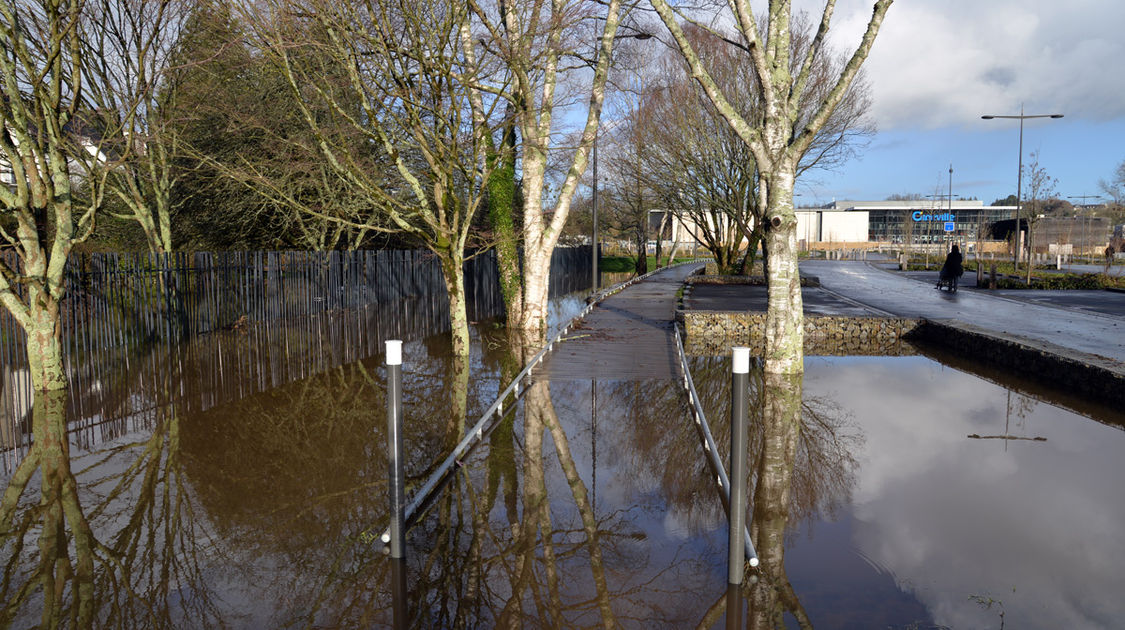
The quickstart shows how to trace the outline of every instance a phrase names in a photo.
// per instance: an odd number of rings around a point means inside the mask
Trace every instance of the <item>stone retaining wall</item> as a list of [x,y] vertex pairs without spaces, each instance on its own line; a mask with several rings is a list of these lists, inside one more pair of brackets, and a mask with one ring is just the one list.
[[[829,316],[806,315],[804,322],[806,354],[833,356],[866,355],[891,355],[916,354],[909,344],[903,343],[903,337],[919,325],[921,320],[904,318]],[[742,311],[677,311],[677,320],[683,324],[685,333],[685,350],[692,354],[726,354],[733,345],[749,346],[753,352],[761,352],[764,348],[765,313]]]
[[[900,356],[918,354],[911,342],[935,345],[964,359],[995,367],[1040,382],[1046,386],[1125,410],[1125,367],[1113,360],[1055,345],[979,328],[959,321],[932,321],[904,318],[828,316],[805,315],[805,354],[811,356]],[[686,353],[693,355],[727,355],[733,345],[748,346],[755,355],[764,352],[765,313],[741,311],[680,311],[675,316],[684,328]]]

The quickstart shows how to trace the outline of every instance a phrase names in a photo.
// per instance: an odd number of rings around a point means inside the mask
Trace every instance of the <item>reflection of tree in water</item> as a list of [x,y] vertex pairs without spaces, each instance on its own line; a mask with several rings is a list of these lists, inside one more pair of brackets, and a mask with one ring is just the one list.
[[[0,547],[8,559],[0,589],[4,607],[0,612],[0,625],[9,626],[18,619],[24,624],[29,624],[29,607],[38,604],[41,610],[40,626],[51,628],[67,624],[85,627],[91,626],[95,614],[94,579],[96,553],[103,562],[109,555],[106,549],[97,543],[79,500],[77,483],[70,467],[70,452],[65,425],[67,396],[65,390],[36,393],[32,416],[33,445],[14,472],[0,504]],[[37,473],[40,480],[38,498],[24,496]]]
[[[584,472],[574,448],[587,449],[585,438],[579,447],[569,416],[560,417],[559,403],[581,405],[590,383],[549,383],[539,380],[530,384],[522,400],[522,412],[498,424],[485,445],[460,472],[410,534],[413,595],[416,627],[616,627],[637,622],[633,615],[642,609],[647,621],[668,624],[658,600],[654,602],[653,583],[666,568],[654,575],[637,574],[637,567],[645,568],[644,532],[636,526],[632,508],[599,512],[594,505],[590,478]],[[506,380],[512,377],[529,355],[517,348],[502,369]],[[628,419],[614,418],[614,430],[628,424]]]
[[[38,613],[43,627],[57,627],[61,625],[119,627],[171,627],[189,620],[213,624],[217,619],[204,580],[198,549],[200,538],[191,493],[180,475],[179,446],[180,420],[171,412],[158,418],[149,438],[120,445],[102,454],[74,474],[65,424],[67,397],[64,391],[36,394],[33,445],[9,483],[2,507],[0,543],[9,559],[1,592],[5,605],[0,621],[3,626],[20,619],[22,624]],[[38,498],[25,495],[28,480],[37,470],[42,480]],[[39,533],[38,557],[28,554],[27,542]]]
[[[26,622],[42,612],[42,626],[53,627],[64,618],[76,625],[131,627],[223,624],[238,619],[259,621],[273,614],[271,623],[371,624],[391,607],[385,589],[387,565],[369,533],[385,520],[385,402],[381,368],[357,363],[203,412],[180,412],[181,383],[194,381],[181,371],[194,368],[172,356],[153,356],[148,370],[111,370],[95,405],[105,422],[135,431],[71,462],[66,426],[67,397],[37,400],[34,442],[11,478],[4,495],[0,539],[7,570],[0,584],[0,626]],[[468,401],[467,366],[427,357],[412,367],[408,385],[408,478],[417,484],[461,429]],[[224,599],[248,597],[250,602],[234,613]],[[36,474],[43,479],[38,494],[33,487]]]
[[[57,619],[68,619],[71,625],[86,626],[96,619],[99,626],[118,627],[174,626],[188,619],[205,624],[218,620],[204,576],[210,542],[195,504],[195,496],[182,474],[181,419],[171,401],[182,363],[154,353],[149,374],[137,369],[109,370],[99,390],[80,391],[81,400],[69,399],[66,393],[37,394],[33,442],[6,490],[3,511],[3,545],[9,559],[2,595],[7,603],[2,618],[25,620],[40,613],[45,626],[53,627]],[[103,420],[103,430],[119,436],[143,426],[143,437],[118,438],[100,451],[71,460],[70,441],[84,437],[67,433],[67,419],[79,409],[92,406]],[[38,558],[25,555],[25,541],[38,531],[42,541],[52,536],[56,542]],[[38,471],[43,481],[38,498],[27,487],[27,478]],[[64,519],[55,518],[60,506]],[[33,594],[42,587],[42,598]]]
[[[816,517],[833,515],[837,509],[850,501],[857,465],[855,454],[864,440],[862,432],[848,413],[827,397],[798,399],[799,428],[795,450],[790,492],[791,528]],[[693,360],[692,375],[723,461],[729,461],[730,419],[730,357],[702,357]],[[763,414],[768,400],[764,372],[758,368],[750,373],[748,455],[750,477],[747,487],[754,489],[759,461],[763,455],[769,427]],[[711,502],[707,504],[715,511],[711,518],[725,518],[718,503]],[[706,468],[700,461],[696,467]]]
[[[742,591],[748,602],[748,628],[784,628],[784,613],[791,613],[802,629],[812,625],[786,574],[784,559],[786,539],[799,523],[830,514],[850,500],[857,464],[854,453],[864,439],[858,428],[830,399],[803,399],[802,374],[772,374],[760,369],[751,372],[748,455],[751,495],[751,514],[748,521],[761,566],[749,571]],[[720,451],[730,451],[730,361],[727,357],[696,359],[692,372]],[[711,628],[725,612],[725,595],[713,604],[698,626]]]
[[789,525],[795,491],[794,476],[801,433],[810,432],[802,429],[802,375],[764,373],[760,393],[762,447],[757,458],[751,520],[751,535],[761,563],[758,569],[759,580],[750,582],[747,594],[749,602],[748,628],[784,628],[783,614],[787,611],[794,615],[801,627],[810,627],[809,619],[788,579],[784,563],[785,539]]

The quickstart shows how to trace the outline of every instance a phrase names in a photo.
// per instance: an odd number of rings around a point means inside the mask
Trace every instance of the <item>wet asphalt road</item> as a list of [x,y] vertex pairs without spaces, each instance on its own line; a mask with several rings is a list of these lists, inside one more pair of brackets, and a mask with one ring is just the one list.
[[881,269],[865,262],[839,261],[806,261],[801,263],[802,274],[817,276],[825,289],[868,306],[900,316],[934,319],[954,319],[1001,333],[1048,343],[1104,357],[1125,364],[1125,293],[1110,292],[1020,291],[994,292],[965,288],[954,294],[933,288],[937,273],[930,274],[935,278],[902,275]]

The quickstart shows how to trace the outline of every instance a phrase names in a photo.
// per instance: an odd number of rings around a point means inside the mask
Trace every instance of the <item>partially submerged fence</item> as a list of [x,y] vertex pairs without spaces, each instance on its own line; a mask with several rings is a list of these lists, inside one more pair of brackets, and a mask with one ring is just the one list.
[[[357,252],[258,252],[147,254],[93,254],[73,257],[66,272],[67,296],[62,306],[62,328],[71,396],[69,419],[81,446],[117,437],[161,404],[135,390],[139,381],[180,383],[174,390],[201,396],[197,401],[175,401],[205,409],[382,352],[382,341],[392,338],[411,340],[449,330],[448,300],[436,257],[426,251],[361,251]],[[6,310],[0,308],[0,450],[17,449],[28,445],[32,397],[24,334]],[[482,320],[503,313],[494,254],[488,251],[465,264],[469,319]],[[552,261],[551,297],[590,287],[590,256],[588,248],[558,248]],[[204,334],[240,330],[236,348],[222,334],[209,341]],[[184,351],[192,357],[187,363],[202,369],[181,373]],[[187,339],[175,353],[162,341]],[[189,386],[179,381],[189,377],[197,382]]]
[[[62,333],[67,353],[159,340],[174,340],[232,327],[241,321],[270,322],[409,299],[428,299],[448,316],[446,292],[437,258],[429,251],[373,251],[172,253],[163,255],[110,253],[73,255],[65,271],[66,297],[62,305]],[[503,311],[494,252],[486,252],[467,261],[464,268],[470,319],[478,320],[500,315]],[[559,248],[552,261],[551,297],[589,287],[590,248]],[[23,332],[6,310],[0,310],[0,359],[6,366],[26,364]],[[19,261],[9,253],[4,260],[17,269]]]

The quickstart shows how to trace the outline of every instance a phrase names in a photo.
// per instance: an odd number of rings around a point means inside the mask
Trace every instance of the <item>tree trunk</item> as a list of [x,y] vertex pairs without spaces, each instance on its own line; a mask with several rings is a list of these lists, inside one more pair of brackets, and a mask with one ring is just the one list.
[[643,234],[640,234],[636,243],[638,253],[638,257],[635,266],[635,273],[638,275],[643,275],[648,272],[647,249],[647,243]]
[[671,266],[674,262],[679,249],[679,245],[678,241],[674,241],[669,253],[667,260],[667,265]]
[[536,343],[545,342],[547,329],[549,279],[551,257],[557,238],[544,218],[542,192],[546,183],[545,173],[547,165],[547,156],[543,149],[544,141],[540,138],[529,138],[525,127],[525,136],[523,161],[524,213],[523,239],[524,253],[522,306],[517,326],[527,342]]
[[463,253],[454,247],[440,254],[441,268],[447,291],[448,296],[452,344],[452,349],[455,356],[468,356],[470,348],[466,298],[464,285],[463,262]]
[[520,329],[531,343],[536,344],[545,342],[548,324],[548,306],[551,248],[540,248],[525,250],[525,261],[523,289],[523,306],[521,314]]
[[157,217],[159,233],[161,242],[160,249],[157,253],[169,253],[173,251],[173,247],[170,204],[168,197],[168,193],[164,191],[158,201],[157,212]]
[[446,434],[447,446],[451,451],[464,436],[468,407],[470,372],[470,358],[468,353],[456,354],[449,359],[449,366],[447,374],[447,384],[450,396],[450,416],[448,420]]
[[797,222],[793,206],[793,185],[795,178],[794,170],[781,168],[769,180],[769,203],[766,215],[768,224],[765,237],[769,259],[767,280],[768,288],[768,300],[766,322],[765,368],[767,373],[803,374],[803,306],[798,265]]
[[26,347],[30,372],[34,389],[38,391],[62,390],[66,388],[67,382],[63,364],[63,356],[61,340],[61,326],[58,301],[52,297],[40,294],[31,296],[30,322],[26,330]]
[[[658,230],[656,245],[656,264],[657,268],[661,268],[661,257],[663,238],[666,229],[670,221],[671,215],[668,211],[662,214]],[[675,246],[673,246],[670,251],[666,266],[670,266],[674,263]]]
[[[500,149],[488,158],[494,162],[487,184],[489,219],[496,241],[495,247],[499,272],[501,293],[509,327],[519,324],[522,308],[522,290],[517,229],[514,215],[517,201],[517,189],[515,177],[516,158],[515,129],[511,123],[505,126]],[[509,104],[507,115],[511,115],[512,109]]]

